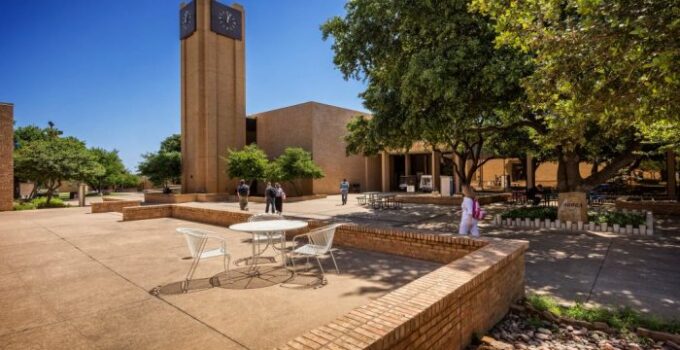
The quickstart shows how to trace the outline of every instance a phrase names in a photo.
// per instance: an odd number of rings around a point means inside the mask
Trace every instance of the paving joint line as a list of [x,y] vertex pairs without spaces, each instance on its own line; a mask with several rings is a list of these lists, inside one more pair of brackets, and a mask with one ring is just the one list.
[[604,265],[608,257],[608,255],[614,242],[611,238],[607,247],[607,250],[603,258],[599,268],[589,292],[588,297],[587,296],[585,303],[590,302],[591,297],[594,289],[598,281]]
[[[58,237],[89,258],[121,278],[137,288],[150,295],[148,291],[119,273],[104,263],[98,260],[68,240],[44,225],[39,223],[37,224]],[[247,350],[251,350],[251,349],[235,339],[234,339],[210,325],[204,322],[161,297],[157,297],[157,299],[174,308],[197,322],[219,334],[238,345]]]

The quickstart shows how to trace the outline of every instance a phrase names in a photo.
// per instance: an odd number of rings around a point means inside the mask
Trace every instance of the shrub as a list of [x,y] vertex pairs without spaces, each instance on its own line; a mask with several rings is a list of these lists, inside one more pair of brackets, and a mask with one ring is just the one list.
[[57,197],[53,197],[49,204],[46,197],[39,197],[27,202],[15,203],[13,210],[19,211],[22,210],[43,209],[46,208],[59,208],[68,207],[68,204],[64,203],[61,199]]
[[[617,224],[622,226],[631,225],[636,227],[645,223],[646,219],[644,214],[628,213],[613,211],[601,211],[597,212],[588,212],[588,221],[597,224],[606,223],[610,225]],[[557,207],[522,207],[509,210],[502,214],[502,219],[514,219],[518,218],[523,219],[527,218],[532,219],[543,219],[557,220]]]
[[612,309],[601,307],[589,307],[579,302],[569,306],[560,305],[552,298],[533,294],[527,297],[527,303],[531,305],[536,309],[542,311],[549,311],[556,315],[589,322],[602,322],[606,323],[611,327],[620,331],[632,331],[639,327],[646,328],[652,330],[673,333],[680,333],[680,320],[676,319],[670,320],[663,320],[652,315],[643,314],[634,310],[629,307],[623,307],[616,309]]
[[557,220],[557,207],[523,207],[510,210],[502,214],[502,219],[514,219],[518,218],[522,219],[526,218],[533,219],[538,219],[545,220],[543,219]]

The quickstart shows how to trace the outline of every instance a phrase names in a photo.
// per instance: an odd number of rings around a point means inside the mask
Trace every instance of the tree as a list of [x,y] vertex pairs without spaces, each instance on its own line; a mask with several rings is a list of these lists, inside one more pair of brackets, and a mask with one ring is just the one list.
[[143,159],[138,166],[138,170],[141,175],[147,176],[152,183],[157,186],[163,186],[164,193],[170,193],[169,183],[180,183],[182,169],[181,148],[181,139],[179,134],[173,134],[165,139],[161,142],[159,151],[155,153],[147,153],[142,155]]
[[64,180],[79,181],[84,181],[88,178],[99,176],[104,173],[103,167],[97,163],[93,154],[86,148],[84,143],[72,137],[62,138],[52,133],[48,139],[29,142],[17,149],[14,154],[15,170],[19,178],[29,180],[46,187],[47,191],[47,204],[51,201],[54,194]]
[[96,162],[103,166],[104,172],[87,179],[88,185],[97,190],[100,194],[103,188],[115,186],[123,174],[128,173],[120,158],[117,150],[108,151],[101,148],[91,148],[90,151],[95,158]]
[[252,186],[253,181],[263,179],[265,179],[269,161],[266,153],[255,144],[245,146],[242,150],[237,150],[227,149],[227,157],[225,158],[227,169],[227,173],[230,178],[236,178],[248,180]]
[[524,94],[518,82],[532,71],[526,55],[513,48],[496,48],[494,42],[495,36],[493,24],[485,16],[467,11],[468,2],[463,0],[400,2],[384,0],[358,0],[346,3],[347,14],[344,18],[334,17],[321,26],[324,38],[333,37],[334,62],[346,79],[364,79],[368,87],[361,94],[365,105],[373,114],[371,119],[355,119],[349,124],[348,152],[369,154],[384,149],[408,149],[415,142],[422,141],[432,146],[434,150],[453,152],[464,164],[468,162],[472,167],[456,166],[454,171],[464,183],[469,183],[475,171],[495,154],[486,139],[498,132],[522,126],[535,121],[532,115],[521,109]]
[[159,152],[157,153],[147,153],[142,155],[143,161],[137,166],[140,174],[147,176],[152,183],[157,186],[163,186],[164,193],[170,193],[169,183],[178,183],[181,175],[181,153],[177,152]]
[[[630,166],[639,160],[643,152],[666,145],[671,142],[668,138],[655,138],[646,132],[658,125],[678,128],[680,101],[680,70],[677,63],[680,59],[680,27],[677,20],[678,3],[658,0],[631,1],[615,0],[607,1],[559,0],[516,1],[512,0],[473,0],[473,9],[494,18],[497,34],[496,41],[499,46],[516,48],[530,55],[535,71],[522,82],[528,97],[528,107],[540,116],[541,125],[533,137],[542,148],[554,150],[557,156],[559,189],[563,191],[584,191],[610,178],[620,170]],[[579,161],[604,162],[602,169],[595,167],[590,175],[582,178],[578,170]]]
[[320,167],[314,163],[310,153],[299,147],[290,147],[285,149],[283,153],[273,162],[267,172],[271,179],[277,181],[287,181],[293,188],[295,194],[301,194],[295,181],[302,179],[319,179],[325,176]]

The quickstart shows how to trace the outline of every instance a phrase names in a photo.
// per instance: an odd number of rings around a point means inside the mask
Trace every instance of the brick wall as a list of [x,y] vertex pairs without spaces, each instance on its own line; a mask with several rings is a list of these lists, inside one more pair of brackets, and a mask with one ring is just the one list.
[[[457,206],[461,205],[462,201],[462,196],[458,195],[447,197],[420,195],[397,195],[396,199],[403,203],[424,204],[446,205]],[[510,196],[509,192],[496,194],[479,196],[478,199],[481,205],[507,201]]]
[[372,228],[353,225],[344,225],[337,230],[333,243],[342,246],[375,251],[442,263],[448,263],[484,246],[486,242],[457,237],[411,232],[385,228]]
[[[342,316],[330,323],[307,332],[290,341],[278,349],[363,349],[367,350],[408,349],[463,349],[475,334],[482,335],[506,314],[510,304],[524,295],[524,253],[529,246],[525,241],[490,239],[473,239],[412,232],[391,229],[371,228],[348,224],[340,227],[336,232],[335,245],[370,250],[438,262],[447,264],[430,273]],[[170,217],[224,226],[246,221],[250,214],[176,205],[123,208],[123,220],[135,220],[147,218]],[[321,221],[310,221],[310,229],[328,223]]]
[[357,308],[326,325],[319,327],[293,339],[278,349],[364,349],[368,350],[433,349],[463,349],[470,341],[473,334],[482,334],[500,320],[507,311],[511,302],[522,297],[524,292],[524,253],[528,244],[517,241],[493,241],[483,247],[436,270],[366,305]]
[[124,207],[136,207],[141,205],[141,200],[114,200],[106,199],[100,203],[92,203],[91,208],[92,213],[118,212],[122,213]]
[[13,209],[14,187],[13,162],[13,151],[14,147],[13,136],[13,104],[0,103],[0,211],[8,211]]
[[664,201],[633,201],[622,199],[617,199],[614,206],[618,209],[623,209],[645,211],[650,211],[655,214],[676,215],[680,215],[680,202]]
[[123,221],[128,221],[149,219],[160,218],[172,217],[173,205],[165,204],[163,205],[154,205],[134,207],[126,207],[122,209]]

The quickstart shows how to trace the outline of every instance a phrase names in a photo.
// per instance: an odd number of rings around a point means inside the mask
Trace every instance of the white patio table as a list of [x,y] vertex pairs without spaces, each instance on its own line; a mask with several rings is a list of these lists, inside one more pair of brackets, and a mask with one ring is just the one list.
[[[285,232],[304,228],[308,226],[307,222],[299,220],[267,220],[263,221],[247,222],[231,225],[228,229],[241,232],[248,232],[252,234],[254,239],[256,234],[267,234],[270,238],[277,233],[281,233],[281,247],[285,247],[286,240],[286,236]],[[253,243],[253,266],[257,264],[258,256],[255,251],[255,246]],[[286,267],[286,257],[284,249],[281,249],[282,266]]]

